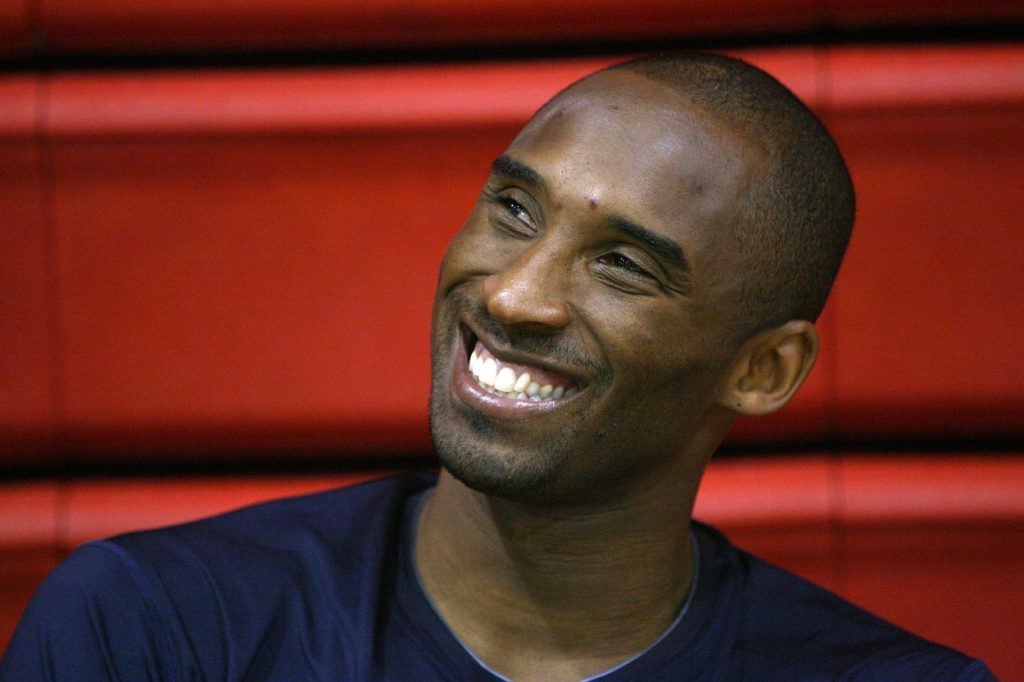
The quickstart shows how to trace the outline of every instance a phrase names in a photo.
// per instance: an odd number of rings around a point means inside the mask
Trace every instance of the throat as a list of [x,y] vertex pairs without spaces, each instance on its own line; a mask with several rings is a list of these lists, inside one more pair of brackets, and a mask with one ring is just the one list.
[[534,519],[516,528],[503,527],[510,519],[496,520],[488,505],[461,504],[445,495],[443,474],[441,484],[424,509],[418,530],[415,556],[424,587],[443,621],[460,641],[490,668],[514,679],[578,679],[603,672],[647,649],[672,626],[689,593],[694,563],[687,529],[678,537],[637,537],[616,521],[619,538],[611,538],[571,519]]

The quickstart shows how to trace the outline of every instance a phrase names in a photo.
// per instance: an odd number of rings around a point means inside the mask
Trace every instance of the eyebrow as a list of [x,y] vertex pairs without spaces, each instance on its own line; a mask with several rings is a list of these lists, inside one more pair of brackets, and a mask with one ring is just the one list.
[[546,189],[546,183],[540,174],[525,164],[508,155],[502,155],[492,163],[491,173],[511,179],[516,179],[543,189]]
[[669,238],[641,226],[621,216],[614,215],[609,218],[609,223],[612,227],[629,235],[646,245],[673,264],[685,270],[689,269],[681,248],[677,242]]
[[[612,215],[609,220],[610,227],[625,233],[646,245],[674,265],[684,270],[690,270],[681,248],[677,242],[619,215]],[[547,184],[539,173],[524,163],[508,155],[502,155],[493,162],[491,170],[493,174],[522,181],[545,190]]]

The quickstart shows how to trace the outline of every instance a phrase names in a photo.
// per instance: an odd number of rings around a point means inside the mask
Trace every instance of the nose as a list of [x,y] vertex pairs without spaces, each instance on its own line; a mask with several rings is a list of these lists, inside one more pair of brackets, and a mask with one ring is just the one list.
[[522,325],[561,329],[569,323],[570,311],[566,299],[571,264],[558,257],[542,239],[532,245],[501,270],[486,277],[483,283],[483,293],[487,309],[492,318],[507,325]]

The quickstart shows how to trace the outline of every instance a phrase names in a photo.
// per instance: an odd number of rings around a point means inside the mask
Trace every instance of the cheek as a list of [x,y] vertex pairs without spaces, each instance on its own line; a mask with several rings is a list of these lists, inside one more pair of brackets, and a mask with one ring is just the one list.
[[456,284],[465,279],[467,273],[471,273],[476,267],[474,261],[479,259],[475,256],[479,249],[474,247],[474,238],[468,222],[453,238],[449,244],[440,264],[437,294],[439,299]]
[[600,336],[609,340],[617,355],[628,357],[636,364],[657,366],[673,363],[683,348],[683,341],[686,335],[681,331],[686,324],[669,303],[656,297],[638,297],[607,293],[606,289],[601,289],[603,296],[599,297],[599,313],[603,323],[599,332]]
[[707,339],[707,334],[677,308],[666,307],[663,301],[654,300],[648,308],[633,309],[633,314],[626,317],[623,310],[606,312],[605,319],[615,321],[599,332],[601,337],[614,340],[608,347],[616,373],[621,375],[617,379],[637,388],[646,396],[661,395],[663,390],[678,393],[682,391],[702,393],[701,385],[709,382],[717,373],[721,364],[721,348]]
[[492,274],[502,271],[518,258],[526,246],[526,242],[500,237],[487,224],[473,223],[472,218],[452,240],[442,260],[439,277],[438,296],[442,296],[453,287],[469,279],[486,277]]

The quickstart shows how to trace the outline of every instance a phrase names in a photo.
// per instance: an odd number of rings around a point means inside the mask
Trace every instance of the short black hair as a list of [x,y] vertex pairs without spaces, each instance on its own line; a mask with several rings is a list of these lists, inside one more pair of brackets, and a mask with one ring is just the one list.
[[820,120],[787,88],[770,75],[744,61],[722,55],[698,53],[665,53],[636,59],[612,66],[607,70],[625,70],[666,85],[746,139],[754,140],[767,153],[767,167],[751,187],[734,230],[748,274],[741,296],[742,319],[736,320],[738,333],[745,337],[796,318],[814,321],[823,309],[849,241],[855,214],[854,190],[848,169],[838,147]]

